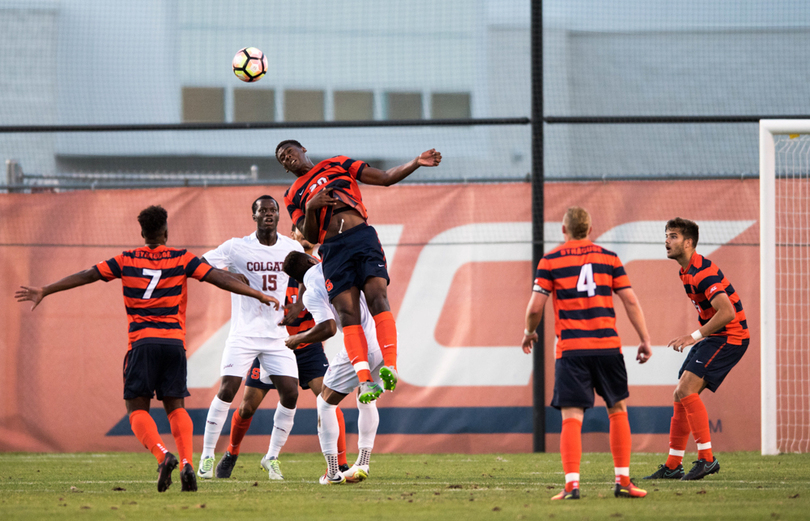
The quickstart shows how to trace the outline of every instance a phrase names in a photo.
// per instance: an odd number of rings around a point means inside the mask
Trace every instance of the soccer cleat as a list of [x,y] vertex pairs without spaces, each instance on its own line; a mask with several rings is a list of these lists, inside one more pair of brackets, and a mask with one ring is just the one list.
[[339,466],[339,471],[342,473],[344,473],[350,469],[348,468],[350,468],[348,464],[342,464],[340,465]]
[[359,465],[355,464],[346,471],[342,473],[348,483],[358,483],[365,480],[369,477],[369,465]]
[[372,381],[365,382],[360,382],[360,389],[358,399],[360,403],[367,404],[377,399],[383,392],[383,388],[379,386],[379,385]]
[[641,498],[646,496],[647,492],[644,490],[639,488],[631,481],[628,486],[622,486],[618,483],[615,484],[614,495],[615,497],[636,498]]
[[196,475],[190,463],[186,463],[180,473],[181,485],[181,491],[197,491],[197,484]]
[[233,455],[228,451],[226,451],[223,457],[217,465],[216,468],[216,478],[230,478],[234,467],[238,457],[238,455]]
[[284,480],[284,477],[281,472],[280,468],[280,464],[277,458],[269,458],[266,456],[261,459],[261,467],[268,472],[268,476],[270,480]]
[[198,476],[204,479],[212,479],[214,476],[214,461],[215,461],[213,457],[206,457],[202,458],[197,472]]
[[177,467],[179,462],[173,454],[167,452],[162,463],[158,465],[158,470],[159,476],[157,484],[158,492],[163,492],[168,489],[172,483],[171,474]]
[[394,366],[384,366],[380,369],[379,374],[380,378],[383,380],[383,386],[386,391],[394,391],[396,387],[398,380],[398,374]]
[[322,485],[331,485],[342,484],[346,482],[346,478],[344,477],[342,473],[338,472],[335,476],[329,477],[328,472],[319,478],[319,483]]
[[714,457],[712,463],[707,463],[705,459],[700,459],[693,462],[694,466],[686,475],[681,478],[681,480],[697,480],[702,479],[706,476],[711,474],[718,473],[720,469],[720,464],[716,457]]
[[680,464],[674,469],[670,469],[664,464],[659,466],[657,471],[650,475],[642,478],[646,480],[663,479],[679,479],[683,478],[684,474],[684,470],[682,465]]
[[574,488],[569,492],[564,489],[559,493],[551,498],[551,500],[576,500],[580,499],[580,493],[578,488]]

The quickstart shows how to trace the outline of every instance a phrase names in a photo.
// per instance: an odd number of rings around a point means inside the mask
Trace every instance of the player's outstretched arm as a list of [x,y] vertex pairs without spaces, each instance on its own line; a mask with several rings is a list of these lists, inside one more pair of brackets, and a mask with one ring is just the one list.
[[279,303],[277,299],[252,288],[241,282],[231,274],[217,268],[213,268],[207,275],[204,280],[224,290],[254,298],[260,301],[264,304],[273,305],[277,311],[279,308]]
[[49,285],[42,287],[35,287],[21,286],[14,295],[18,302],[29,301],[33,302],[32,310],[47,296],[53,293],[67,290],[100,280],[101,276],[99,272],[96,268],[90,268],[74,274],[73,274]]
[[694,344],[701,339],[712,334],[724,327],[733,320],[736,314],[733,305],[728,297],[726,293],[719,293],[711,300],[711,305],[715,309],[716,313],[708,322],[691,334],[686,335],[673,339],[667,345],[676,351],[682,352],[684,348]]
[[317,324],[312,328],[304,332],[288,337],[285,341],[286,346],[291,349],[295,349],[299,345],[304,343],[309,344],[325,341],[335,335],[337,328],[334,320],[327,320]]
[[421,166],[430,167],[434,167],[439,165],[442,158],[441,153],[433,149],[421,153],[417,158],[409,162],[384,171],[371,167],[365,168],[362,172],[360,180],[366,184],[385,186],[390,186],[404,179]]
[[636,360],[640,363],[645,363],[652,356],[650,336],[649,336],[643,311],[632,288],[624,288],[616,292],[621,299],[631,323],[638,334],[640,339]]
[[533,343],[537,341],[539,337],[536,330],[541,321],[544,307],[549,295],[538,291],[533,291],[531,298],[527,306],[525,320],[525,327],[522,344],[522,349],[526,354],[530,354],[533,346]]

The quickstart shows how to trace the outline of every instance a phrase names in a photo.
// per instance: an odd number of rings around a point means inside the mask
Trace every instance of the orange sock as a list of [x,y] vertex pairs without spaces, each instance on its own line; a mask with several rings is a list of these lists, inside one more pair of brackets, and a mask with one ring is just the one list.
[[703,459],[710,463],[714,459],[711,446],[710,428],[707,411],[698,393],[694,393],[680,400],[685,410],[690,428],[698,447],[698,459]]
[[338,457],[338,465],[347,465],[346,444],[345,425],[344,416],[341,409],[336,407],[336,412],[339,428],[339,434],[337,443]]
[[631,453],[631,432],[627,412],[617,412],[609,415],[610,424],[609,439],[611,452],[613,457],[616,482],[622,486],[626,486],[630,485],[629,468]]
[[168,415],[172,433],[177,447],[181,469],[186,463],[193,465],[193,423],[186,409],[182,408],[177,408]]
[[358,376],[360,382],[372,381],[368,359],[368,348],[366,339],[361,325],[354,325],[352,326],[344,326],[343,330],[344,336],[344,343],[350,362],[353,366]]
[[670,469],[676,469],[682,462],[690,432],[690,428],[685,409],[681,402],[675,402],[669,437],[669,453],[665,466]]
[[146,411],[142,410],[136,410],[129,415],[129,419],[132,430],[137,439],[156,457],[158,464],[162,464],[165,454],[168,452],[159,433],[156,425],[150,414]]
[[227,449],[228,452],[235,456],[239,454],[241,441],[242,441],[248,430],[252,421],[252,416],[247,419],[243,419],[239,414],[238,409],[234,411],[232,418],[230,434],[230,443]]
[[374,316],[378,342],[383,356],[384,364],[396,368],[397,358],[397,333],[396,324],[393,316],[390,311],[385,311]]
[[573,418],[563,420],[562,425],[560,448],[561,456],[566,483],[565,490],[569,492],[575,488],[579,488],[579,478],[581,457],[582,453],[581,434],[582,421]]

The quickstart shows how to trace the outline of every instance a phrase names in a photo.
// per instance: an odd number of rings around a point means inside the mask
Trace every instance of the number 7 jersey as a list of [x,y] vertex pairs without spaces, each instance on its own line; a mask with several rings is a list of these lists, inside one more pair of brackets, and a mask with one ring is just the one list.
[[[278,234],[275,245],[269,246],[261,244],[255,233],[241,238],[233,238],[203,255],[204,260],[216,268],[229,270],[246,276],[251,287],[277,299],[284,306],[288,283],[288,276],[282,271],[282,264],[288,253],[294,251],[303,252],[303,247],[296,241],[288,237]],[[231,294],[232,311],[231,316],[230,336],[239,336],[273,338],[286,338],[288,334],[285,327],[278,325],[284,316],[282,306],[277,310],[272,306],[265,305],[255,299],[236,294]]]
[[555,318],[555,333],[557,337],[556,358],[589,355],[607,355],[621,353],[621,340],[616,329],[612,292],[632,287],[621,262],[615,253],[586,239],[569,241],[546,254],[539,262],[533,290],[552,295]]

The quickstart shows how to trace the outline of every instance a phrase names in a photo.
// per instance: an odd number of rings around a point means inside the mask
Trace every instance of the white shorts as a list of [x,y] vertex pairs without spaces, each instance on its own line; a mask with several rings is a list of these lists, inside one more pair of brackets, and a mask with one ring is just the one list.
[[298,379],[298,369],[295,355],[292,350],[286,347],[284,338],[277,339],[260,337],[228,336],[222,357],[221,368],[221,376],[236,376],[245,378],[252,365],[254,359],[258,357],[263,371],[267,375],[290,376]]
[[[324,378],[323,384],[330,389],[339,393],[348,395],[359,386],[360,382],[344,348],[339,351],[333,358],[330,363]],[[384,364],[384,360],[380,351],[369,352],[369,365],[372,378],[375,382],[382,386],[382,381],[379,375],[379,370]]]

